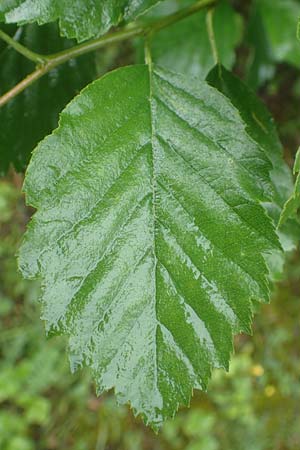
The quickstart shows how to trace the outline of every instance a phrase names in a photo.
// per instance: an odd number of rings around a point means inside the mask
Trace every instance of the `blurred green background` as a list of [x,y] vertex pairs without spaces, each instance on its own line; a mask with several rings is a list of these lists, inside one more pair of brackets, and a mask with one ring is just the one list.
[[[46,339],[42,323],[39,319],[39,287],[37,283],[23,281],[17,270],[16,254],[20,240],[32,211],[25,207],[21,193],[22,177],[11,170],[7,177],[0,179],[0,450],[300,450],[300,314],[299,310],[300,292],[300,251],[288,255],[282,281],[273,287],[272,303],[262,307],[255,319],[253,336],[237,336],[235,344],[236,352],[232,359],[229,375],[222,371],[215,371],[207,393],[195,392],[190,409],[181,409],[175,419],[168,421],[157,436],[138,419],[134,418],[128,407],[116,405],[113,395],[109,393],[97,399],[90,372],[86,371],[70,374],[65,340],[61,338]],[[293,57],[267,59],[251,25],[256,18],[249,15],[250,1],[237,0],[232,2],[249,22],[236,53],[235,72],[248,81],[260,94],[275,117],[284,146],[286,160],[292,165],[295,152],[300,143],[300,76],[300,44],[293,47]],[[132,46],[127,43],[122,46],[112,46],[97,56],[98,72],[102,73],[111,68],[133,62],[136,50],[136,43]],[[291,39],[296,41],[295,30],[291,30]],[[253,56],[253,48],[260,50]]]

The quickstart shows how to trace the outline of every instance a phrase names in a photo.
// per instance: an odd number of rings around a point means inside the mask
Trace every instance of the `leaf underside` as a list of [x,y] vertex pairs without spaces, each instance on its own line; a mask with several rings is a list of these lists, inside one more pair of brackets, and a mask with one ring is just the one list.
[[79,41],[81,41],[103,34],[113,26],[124,20],[128,22],[149,8],[160,0],[5,0],[0,7],[0,19],[4,20],[8,23],[17,23],[22,24],[32,22],[38,22],[38,24],[43,24],[59,20],[59,24],[62,35],[71,38],[75,38]]
[[68,334],[72,367],[87,365],[93,369],[99,392],[114,387],[119,402],[130,402],[135,414],[139,414],[156,430],[167,417],[172,417],[180,404],[188,405],[193,388],[205,389],[212,369],[216,367],[228,368],[234,333],[250,330],[253,302],[269,300],[267,270],[263,253],[279,246],[272,224],[259,203],[270,198],[272,189],[268,174],[271,166],[263,151],[248,135],[237,111],[226,98],[215,89],[196,79],[188,79],[161,69],[141,65],[118,69],[88,86],[61,114],[59,127],[37,147],[29,166],[24,187],[28,203],[37,208],[24,239],[20,254],[20,269],[29,278],[42,277],[42,316],[49,334]]

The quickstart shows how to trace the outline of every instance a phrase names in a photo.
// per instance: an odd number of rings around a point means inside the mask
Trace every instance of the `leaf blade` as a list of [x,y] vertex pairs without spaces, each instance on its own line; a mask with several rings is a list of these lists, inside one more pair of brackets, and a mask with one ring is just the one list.
[[130,402],[134,411],[156,430],[167,416],[172,417],[180,404],[188,405],[193,388],[205,388],[213,367],[228,367],[232,344],[232,333],[250,330],[253,300],[268,300],[267,268],[262,253],[278,246],[274,228],[256,199],[266,199],[270,196],[269,162],[259,147],[248,136],[237,112],[225,98],[206,84],[155,67],[153,71],[142,65],[118,69],[87,87],[62,113],[59,128],[39,145],[28,168],[25,184],[27,201],[38,209],[24,239],[20,254],[20,268],[26,276],[41,276],[43,280],[43,316],[49,333],[68,334],[73,368],[86,364],[93,368],[99,392],[114,387],[119,402]]
[[80,42],[105,33],[113,26],[119,24],[122,20],[129,21],[155,4],[159,0],[121,0],[123,1],[115,0],[78,0],[74,1],[66,0],[55,2],[51,0],[13,0],[11,4],[4,4],[2,10],[7,23],[16,23],[20,24],[36,22],[40,25],[58,20],[62,35],[68,38],[74,38]]
[[[290,169],[283,159],[283,152],[282,148],[273,119],[263,102],[259,99],[251,89],[238,78],[221,66],[216,66],[209,74],[207,78],[208,82],[229,98],[234,105],[239,111],[246,125],[249,135],[257,142],[261,145],[273,165],[273,168],[270,174],[274,189],[274,197],[272,202],[265,202],[265,208],[273,220],[276,227],[279,223],[281,212],[287,199],[290,195],[293,187],[293,183]],[[299,231],[298,224],[290,222],[286,227],[278,232],[283,249],[287,252],[294,250],[297,244]],[[285,257],[281,251],[276,250],[267,257],[272,279],[277,280],[281,278]]]
[[296,36],[299,11],[299,3],[294,0],[288,0],[284,2],[268,0],[264,0],[256,2],[256,6],[263,20],[271,47],[274,60],[280,62],[285,61],[299,67],[299,43]]
[[[151,40],[151,52],[153,61],[159,65],[175,72],[198,77],[204,79],[210,70],[215,64],[207,32],[206,17],[206,11],[199,11],[199,12],[155,34]],[[220,1],[216,7],[214,13],[214,24],[216,43],[221,61],[229,70],[235,62],[235,55],[234,51],[240,41],[242,33],[242,26],[241,18],[226,1]],[[153,9],[146,15],[142,17],[143,21],[147,20],[151,24],[151,18],[155,18],[162,17],[166,12],[170,13],[177,10],[181,6],[181,2],[172,1],[174,2],[163,2]],[[143,43],[137,44],[137,58],[139,62],[143,62]],[[188,0],[184,2],[182,6],[189,6],[192,2]]]

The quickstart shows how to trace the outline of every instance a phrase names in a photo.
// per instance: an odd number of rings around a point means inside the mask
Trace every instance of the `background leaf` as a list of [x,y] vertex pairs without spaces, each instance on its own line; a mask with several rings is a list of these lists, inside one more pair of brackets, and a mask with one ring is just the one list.
[[296,180],[294,189],[292,194],[289,198],[285,204],[281,214],[280,219],[279,225],[281,226],[291,217],[295,217],[300,206],[300,174],[297,172],[300,172],[300,149],[299,147],[296,157],[294,167],[294,175],[298,174]]
[[0,4],[0,19],[1,21],[5,21],[5,14],[6,12],[11,10],[18,6],[23,1],[21,0],[2,0]]
[[247,26],[246,35],[246,42],[250,49],[247,65],[246,83],[254,90],[258,88],[273,77],[275,70],[275,65],[267,33],[260,13],[255,5],[252,5],[250,16]]
[[166,417],[173,416],[179,404],[189,404],[193,387],[205,389],[212,367],[228,368],[233,333],[250,330],[253,302],[269,300],[267,269],[262,253],[278,247],[277,236],[259,201],[268,199],[272,191],[268,173],[271,166],[264,152],[248,135],[237,111],[223,95],[200,80],[186,78],[157,68],[153,71],[142,65],[118,69],[87,87],[62,113],[59,128],[39,145],[28,168],[25,184],[27,202],[37,209],[24,240],[20,255],[20,267],[25,277],[42,277],[43,293],[43,316],[49,333],[68,334],[70,341],[71,361],[73,369],[85,363],[93,368],[99,392],[114,387],[119,402],[130,402],[134,412],[156,429]]
[[3,15],[8,23],[17,23],[22,24],[35,21],[42,24],[59,20],[60,30],[63,36],[81,41],[103,34],[114,25],[118,25],[122,20],[129,21],[159,1],[157,0],[70,0],[61,0],[57,1],[49,0],[6,0],[4,5],[0,6],[0,20]]
[[282,1],[276,0],[256,0],[256,6],[262,18],[267,34],[269,42],[271,46],[273,57],[277,62],[288,62],[299,67],[300,63],[300,44],[296,37],[297,25],[300,13],[300,3],[296,0],[286,0]]
[[[265,207],[277,227],[282,209],[293,188],[293,181],[291,172],[288,166],[283,160],[283,150],[272,117],[264,104],[246,84],[223,67],[216,66],[207,77],[207,81],[230,99],[239,112],[247,127],[247,131],[252,138],[261,145],[273,165],[273,169],[271,172],[271,177],[275,191],[275,195],[272,202],[265,203]],[[291,222],[278,233],[281,241],[282,246],[285,251],[290,251],[295,249],[299,238],[299,226],[296,222]],[[277,279],[281,277],[285,256],[281,251],[275,250],[272,254],[267,256],[272,278]]]
[[[152,59],[158,64],[176,72],[190,75],[205,78],[209,71],[214,65],[214,61],[207,31],[206,20],[206,11],[202,10],[192,16],[180,21],[157,33],[153,37],[151,43]],[[240,41],[242,36],[242,21],[240,16],[233,9],[230,5],[227,0],[223,0],[217,6],[214,13],[214,26],[220,59],[224,65],[229,69],[233,66],[235,59],[235,49]],[[179,1],[174,0],[161,3],[150,11],[143,19],[144,20],[168,14],[178,9],[193,3],[191,0]],[[138,50],[139,55],[138,58],[140,62],[143,61],[143,44],[141,41]]]
[[[89,54],[74,60],[69,61],[53,70],[4,106],[0,108],[0,174],[5,173],[11,162],[18,171],[24,170],[30,158],[31,152],[41,139],[57,126],[59,113],[69,100],[96,76],[95,54]],[[24,45],[40,53],[50,53],[62,50],[71,46],[72,42],[58,36],[58,27],[54,24],[49,24],[42,27],[32,24],[16,31],[15,38]],[[34,64],[12,49],[5,46],[0,53],[0,94],[3,94],[24,78],[29,73],[34,70]]]

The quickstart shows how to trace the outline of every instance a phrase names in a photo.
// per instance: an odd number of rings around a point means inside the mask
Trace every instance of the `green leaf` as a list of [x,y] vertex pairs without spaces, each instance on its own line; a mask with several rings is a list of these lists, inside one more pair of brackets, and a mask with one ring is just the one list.
[[247,83],[252,89],[256,90],[267,81],[271,79],[275,72],[275,64],[264,24],[259,12],[255,6],[253,5],[251,12],[250,18],[247,25],[246,37],[246,41],[250,48],[247,64]]
[[[251,89],[238,78],[221,66],[216,66],[207,77],[207,81],[230,99],[234,106],[238,109],[240,114],[246,125],[248,134],[264,149],[267,156],[273,164],[273,168],[270,175],[273,183],[275,194],[272,202],[265,203],[266,210],[273,219],[276,226],[278,224],[281,211],[293,188],[293,181],[290,169],[283,159],[282,148],[272,117],[264,104],[255,94]],[[278,232],[282,246],[285,251],[290,251],[295,249],[298,240],[299,230],[298,224],[290,223],[280,232]],[[284,261],[284,255],[280,250],[275,250],[272,254],[268,256],[268,262],[272,278],[276,279],[280,278],[282,272]]]
[[62,35],[71,38],[76,38],[79,42],[104,33],[113,26],[124,20],[129,21],[133,19],[159,1],[160,0],[57,0],[6,0],[3,6],[0,6],[0,20],[1,18],[1,11],[7,23],[17,23],[22,24],[36,21],[39,25],[59,20],[59,24]]
[[256,6],[263,20],[271,47],[274,59],[279,62],[286,61],[299,67],[300,63],[299,52],[300,54],[300,46],[296,34],[298,21],[300,13],[300,4],[298,0],[256,0]]
[[[162,66],[179,73],[205,78],[209,71],[215,64],[208,36],[206,22],[206,11],[203,10],[162,30],[154,35],[151,42],[151,50],[153,61]],[[241,17],[236,13],[226,0],[222,0],[217,6],[214,13],[214,26],[216,42],[221,62],[228,68],[231,68],[235,61],[235,49],[240,41],[242,34],[242,24]],[[159,6],[151,10],[151,15],[157,17],[160,11],[166,12],[169,5],[169,11],[176,10],[176,5],[182,7],[182,3],[186,6],[192,3],[190,0],[183,2],[164,2]],[[141,44],[139,51],[139,60],[142,60],[143,49]]]
[[[6,172],[11,162],[18,171],[24,170],[29,160],[31,152],[41,139],[57,126],[59,113],[66,104],[88,83],[96,76],[96,68],[93,55],[87,55],[75,60],[70,61],[52,71],[0,109],[0,174]],[[42,27],[32,24],[16,31],[15,38],[24,45],[42,53],[49,53],[59,51],[69,47],[73,43],[58,36],[58,27],[54,24],[49,24]],[[29,73],[34,70],[34,64],[12,49],[7,48],[0,53],[0,93],[4,93],[14,86]]]
[[28,203],[38,209],[26,233],[20,253],[20,268],[27,278],[42,277],[42,317],[50,334],[68,334],[73,369],[84,364],[93,368],[99,392],[114,387],[119,402],[130,402],[134,411],[156,430],[167,417],[173,416],[179,404],[189,404],[193,388],[205,389],[212,369],[216,367],[228,368],[233,333],[250,330],[253,301],[268,301],[269,295],[266,266],[263,253],[279,246],[273,226],[259,202],[269,199],[272,189],[268,174],[271,166],[263,151],[248,135],[237,111],[223,95],[205,83],[160,69],[141,65],[118,69],[88,86],[61,114],[60,127],[37,146],[28,169],[24,187]]
[[0,7],[0,19],[1,21],[5,21],[5,13],[13,9],[18,6],[21,2],[23,0],[1,0]]
[[299,147],[296,157],[293,172],[295,176],[298,173],[295,184],[294,191],[285,204],[280,217],[279,226],[281,226],[291,217],[296,217],[298,211],[300,207],[300,153],[300,149]]

